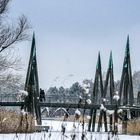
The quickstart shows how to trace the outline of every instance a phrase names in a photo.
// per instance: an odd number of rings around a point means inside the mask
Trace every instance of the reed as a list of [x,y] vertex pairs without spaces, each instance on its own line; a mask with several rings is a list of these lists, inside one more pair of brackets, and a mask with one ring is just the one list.
[[24,114],[20,112],[19,114],[19,112],[11,111],[4,110],[0,110],[0,133],[30,133],[34,131],[35,129],[34,117],[30,114]]

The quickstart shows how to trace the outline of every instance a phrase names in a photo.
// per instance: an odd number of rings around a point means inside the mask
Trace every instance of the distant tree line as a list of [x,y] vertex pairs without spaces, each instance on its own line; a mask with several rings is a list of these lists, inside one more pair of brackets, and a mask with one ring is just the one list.
[[[82,83],[81,85],[79,82],[77,82],[73,83],[71,87],[70,85],[70,88],[66,88],[62,86],[60,87],[51,87],[47,90],[46,95],[46,101],[49,102],[68,102],[66,103],[70,102],[74,103],[78,102],[79,98],[84,96],[84,91],[85,93],[83,86],[83,84],[89,84],[90,86],[89,90],[89,94],[92,95],[93,89],[93,81],[91,80],[85,79]],[[140,71],[135,71],[132,78],[133,78],[133,86],[134,94],[134,98],[137,98],[137,94],[139,90],[140,92]],[[119,91],[120,84],[120,80],[114,82],[115,86],[115,90],[118,91]],[[104,81],[103,82],[104,84]]]
[[80,82],[76,82],[69,88],[65,88],[62,86],[58,88],[56,87],[50,87],[47,92],[46,97],[46,101],[49,102],[76,102],[78,101],[80,96],[82,97],[84,93],[84,88],[78,83]]

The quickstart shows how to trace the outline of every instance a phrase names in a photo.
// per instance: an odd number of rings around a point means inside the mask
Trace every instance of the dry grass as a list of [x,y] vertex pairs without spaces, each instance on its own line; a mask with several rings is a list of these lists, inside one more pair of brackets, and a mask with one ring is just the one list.
[[27,132],[25,133],[33,132],[35,127],[33,116],[31,114],[27,114],[23,115],[22,113],[18,113],[13,111],[0,110],[0,133],[16,133],[16,132],[20,133],[24,133]]
[[135,135],[139,135],[140,133],[140,118],[139,118],[135,120],[128,121],[127,129],[127,133]]

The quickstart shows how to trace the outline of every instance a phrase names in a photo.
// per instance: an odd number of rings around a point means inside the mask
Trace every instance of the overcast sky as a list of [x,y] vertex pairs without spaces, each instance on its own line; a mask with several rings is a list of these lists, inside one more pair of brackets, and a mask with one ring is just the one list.
[[[39,75],[40,87],[47,88],[50,86],[70,86],[73,82],[77,81],[81,82],[84,78],[94,79],[96,65],[98,52],[99,51],[101,52],[102,68],[103,72],[106,72],[108,65],[109,54],[112,49],[113,54],[114,66],[114,71],[115,79],[120,79],[121,75],[126,43],[127,35],[130,34],[130,46],[132,62],[132,71],[140,70],[140,62],[139,64],[140,56],[140,0],[13,0],[10,7],[10,17],[13,18],[18,16],[23,13],[27,16],[32,26],[32,30],[35,31],[36,37],[37,56],[38,62]],[[23,61],[25,65],[25,72],[28,64],[29,53],[31,42],[27,42],[19,45],[21,49]]]

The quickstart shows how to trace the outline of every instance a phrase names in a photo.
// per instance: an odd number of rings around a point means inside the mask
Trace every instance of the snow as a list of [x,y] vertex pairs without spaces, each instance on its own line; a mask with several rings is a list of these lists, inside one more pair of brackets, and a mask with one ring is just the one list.
[[28,92],[23,90],[19,90],[17,94],[17,101],[19,102],[20,101],[24,101],[26,96],[28,95]]
[[107,109],[103,106],[105,105],[101,104],[100,109],[101,110],[106,111]]
[[[7,134],[9,135],[5,134],[0,134],[0,139],[3,140],[72,140],[71,135],[73,134],[67,133],[63,136],[62,133],[58,132],[53,132],[49,133],[51,132],[45,133],[47,132],[41,132],[41,133],[25,134]],[[100,133],[88,133],[85,135],[87,139],[84,140],[106,140],[108,139],[108,135],[103,133],[99,134]],[[122,135],[120,135],[119,134],[118,139],[117,138],[116,136],[116,138],[111,136],[110,140],[134,140],[139,140],[139,136]],[[78,133],[74,133],[76,134],[76,139],[74,140],[81,140],[81,135]]]
[[120,113],[124,111],[122,109],[117,109],[119,110],[116,112]]
[[82,99],[82,96],[79,96],[79,99]]
[[104,103],[105,102],[108,100],[105,98],[102,99]]
[[91,100],[89,99],[86,100],[87,104],[91,104]]
[[28,92],[24,90],[19,90],[19,92],[17,93],[25,95],[26,97],[28,94]]
[[62,122],[61,127],[62,127],[66,128],[67,124],[66,122]]
[[87,87],[85,90],[86,95],[87,94],[89,93],[89,89]]
[[114,110],[108,110],[106,111],[108,115],[110,115],[114,114]]
[[118,101],[120,98],[117,91],[116,91],[115,95],[113,97],[114,100]]
[[[78,122],[66,122],[50,120],[43,120],[42,125],[49,126],[50,126],[51,130],[50,128],[49,132],[43,132],[28,134],[0,134],[0,140],[72,140],[71,136],[74,135],[76,136],[76,139],[74,140],[81,140],[82,124]],[[84,133],[86,138],[85,140],[107,140],[108,138],[108,133],[103,132],[99,133],[93,132],[94,133],[88,132],[86,131],[88,126],[87,125],[85,122],[85,129]],[[110,134],[110,140],[118,140],[117,138],[119,138],[119,140],[137,140],[140,139],[140,136],[122,135],[118,135],[118,137],[115,137]],[[63,136],[61,130],[63,124],[66,128],[66,132]],[[97,124],[96,127],[97,129]]]
[[91,116],[87,115],[86,117],[88,120],[91,119]]
[[75,114],[79,116],[81,115],[81,112],[77,109],[76,108]]
[[22,108],[21,112],[24,116],[25,115],[29,113],[27,112],[23,109]]
[[85,84],[84,82],[83,87],[85,89],[89,89],[90,87],[90,83]]

